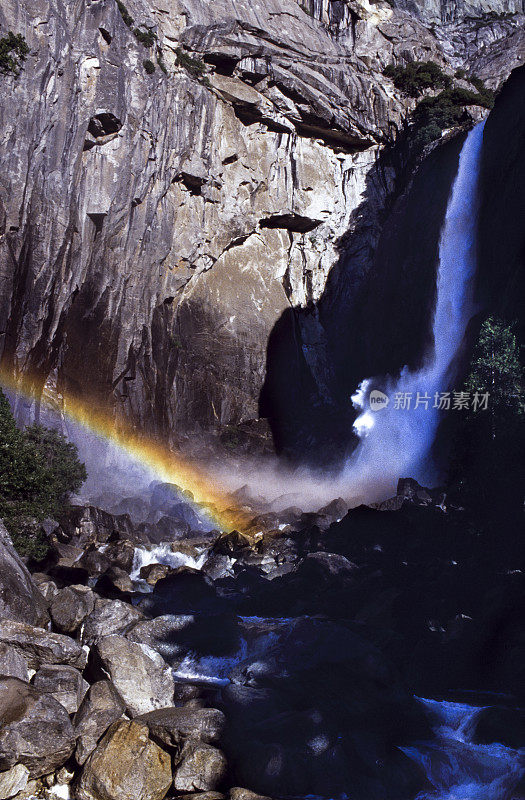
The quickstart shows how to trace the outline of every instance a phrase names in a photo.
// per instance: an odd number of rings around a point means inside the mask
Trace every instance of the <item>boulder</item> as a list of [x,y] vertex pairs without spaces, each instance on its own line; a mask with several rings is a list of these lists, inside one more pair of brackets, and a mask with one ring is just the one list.
[[50,603],[59,590],[55,582],[47,575],[43,573],[32,573],[32,579],[35,584],[47,603]]
[[173,568],[168,565],[164,564],[153,563],[141,567],[140,572],[140,578],[144,579],[149,585],[154,586],[157,581],[168,576]]
[[28,570],[18,555],[13,545],[10,537],[3,523],[0,520],[0,617],[31,625],[46,625],[48,620],[45,600],[32,580]]
[[220,786],[226,774],[227,764],[224,754],[216,748],[197,740],[189,740],[182,750],[182,759],[176,770],[173,785],[175,790],[179,792],[212,791]]
[[202,708],[191,705],[187,705],[180,707],[169,707],[156,710],[140,716],[136,720],[146,723],[153,736],[167,746],[179,746],[187,739],[192,737],[208,743],[218,741],[225,722],[223,713],[217,709],[211,708]]
[[126,638],[137,643],[147,645],[161,654],[163,658],[171,664],[175,660],[179,661],[181,656],[187,649],[177,642],[182,632],[193,624],[196,619],[191,615],[172,615],[168,614],[157,617],[151,620],[144,620],[139,622],[126,632]]
[[0,620],[0,642],[10,646],[24,658],[30,668],[37,669],[43,664],[64,664],[82,669],[86,666],[87,654],[81,645],[69,637],[56,633],[52,633],[41,628],[9,620]]
[[25,765],[29,771],[29,775],[33,778],[48,774],[64,764],[73,752],[75,741],[74,730],[66,710],[55,698],[15,678],[0,679],[0,769],[5,770],[19,764]]
[[123,634],[132,624],[144,619],[144,615],[137,609],[128,603],[118,600],[96,597],[94,611],[85,619],[82,632],[82,641],[86,644],[91,645],[101,638],[113,634]]
[[174,683],[170,668],[159,654],[147,646],[132,642],[121,636],[112,635],[100,639],[95,647],[95,660],[98,660],[104,671],[110,678],[117,691],[124,701],[131,716],[137,716],[159,708],[167,707],[173,705]]
[[265,796],[257,794],[247,789],[239,787],[234,787],[230,789],[229,796],[231,800],[272,800]]
[[134,589],[133,583],[128,573],[124,570],[112,564],[98,580],[96,584],[96,590],[105,593],[111,596],[117,596],[131,594]]
[[135,550],[135,544],[124,540],[108,544],[104,550],[104,554],[110,561],[112,565],[123,570],[128,574],[131,572],[133,565]]
[[49,610],[53,624],[60,632],[70,634],[75,633],[87,616],[93,612],[95,604],[95,595],[91,589],[82,585],[73,585],[59,590],[52,600]]
[[27,682],[29,681],[28,665],[26,660],[21,653],[11,646],[4,643],[0,643],[0,676],[6,676],[15,677]]
[[74,724],[77,741],[75,757],[78,764],[82,765],[95,748],[100,739],[109,727],[121,717],[125,709],[124,703],[111,683],[104,679],[92,685],[83,700],[74,719]]
[[85,765],[76,792],[77,800],[162,800],[170,787],[172,778],[170,756],[148,737],[148,727],[133,721],[122,720],[114,723],[107,732]]
[[79,671],[73,667],[62,665],[45,665],[40,668],[32,679],[32,685],[41,691],[50,693],[70,714],[76,713],[89,687]]
[[186,794],[177,795],[177,800],[226,800],[226,795],[220,792],[211,791],[213,792],[202,792]]
[[29,774],[27,767],[22,764],[17,764],[8,771],[0,773],[0,800],[6,800],[13,797],[23,790],[27,786]]

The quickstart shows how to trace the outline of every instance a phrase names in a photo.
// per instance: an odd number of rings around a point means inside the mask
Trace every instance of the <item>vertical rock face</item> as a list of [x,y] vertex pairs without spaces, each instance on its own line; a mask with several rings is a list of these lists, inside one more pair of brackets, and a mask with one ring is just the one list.
[[[469,64],[493,85],[501,82],[524,53],[516,0],[458,4],[453,15],[429,4],[399,9],[382,2],[266,0],[256,5],[235,0],[129,0],[126,15],[113,0],[64,3],[53,0],[7,0],[0,11],[0,34],[10,30],[25,36],[30,51],[20,76],[0,75],[0,343],[4,367],[32,375],[36,385],[54,394],[68,393],[115,407],[143,428],[175,438],[187,429],[235,424],[258,416],[270,334],[285,311],[315,307],[344,245],[341,236],[377,224],[396,182],[395,166],[375,169],[382,147],[394,138],[413,102],[399,96],[381,71],[392,60],[433,58],[450,71]],[[304,330],[312,345],[307,354],[314,381],[323,386],[323,332],[314,313]],[[369,258],[361,253],[352,274],[356,279],[370,267]],[[456,19],[455,25],[426,27],[435,20]],[[373,250],[378,232],[372,229],[367,247]],[[490,11],[496,13],[476,20],[466,17]]]

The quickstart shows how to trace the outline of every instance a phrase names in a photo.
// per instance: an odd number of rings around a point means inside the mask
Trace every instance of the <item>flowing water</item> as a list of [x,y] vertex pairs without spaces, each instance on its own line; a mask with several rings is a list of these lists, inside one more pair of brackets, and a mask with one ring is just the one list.
[[523,796],[516,787],[525,774],[525,751],[514,750],[498,743],[486,744],[475,744],[471,742],[472,722],[481,708],[452,702],[429,700],[420,698],[421,702],[434,720],[435,739],[431,742],[404,749],[405,753],[423,766],[433,789],[418,795],[417,800],[515,800],[520,800]]
[[[433,321],[434,346],[424,366],[416,372],[403,371],[398,379],[364,380],[352,400],[361,412],[353,425],[361,441],[346,470],[347,477],[360,485],[378,487],[378,493],[384,497],[384,490],[394,488],[399,477],[409,475],[421,481],[429,480],[428,454],[433,443],[442,412],[436,406],[435,396],[448,390],[455,360],[462,343],[467,325],[472,314],[472,284],[476,268],[477,189],[484,123],[480,123],[469,132],[460,154],[458,170],[448,202],[445,220],[440,237],[435,309]],[[371,389],[380,389],[389,399],[388,404],[378,405],[379,410],[372,410],[369,399]]]

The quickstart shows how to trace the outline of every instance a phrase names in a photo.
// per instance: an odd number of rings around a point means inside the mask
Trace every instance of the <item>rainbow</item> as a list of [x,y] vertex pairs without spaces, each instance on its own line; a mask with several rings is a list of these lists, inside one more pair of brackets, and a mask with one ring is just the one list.
[[88,431],[115,445],[125,454],[154,472],[160,481],[172,483],[192,493],[195,503],[204,506],[208,517],[223,531],[244,530],[252,519],[246,510],[239,507],[229,493],[203,469],[159,442],[136,431],[126,419],[115,419],[115,413],[82,401],[75,396],[61,392],[57,402],[57,393],[52,394],[41,388],[43,383],[23,374],[13,375],[13,371],[0,366],[0,385],[12,392],[31,401],[37,401],[54,411],[58,412]]

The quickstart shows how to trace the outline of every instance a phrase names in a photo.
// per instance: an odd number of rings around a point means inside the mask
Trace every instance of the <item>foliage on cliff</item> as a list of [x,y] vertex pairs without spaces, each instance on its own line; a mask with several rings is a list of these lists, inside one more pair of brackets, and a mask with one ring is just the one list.
[[0,38],[0,74],[10,74],[18,75],[29,52],[29,48],[24,37],[20,34],[15,34],[10,30],[5,37]]
[[396,87],[405,94],[412,97],[418,97],[427,89],[448,88],[451,84],[451,77],[445,74],[438,64],[432,61],[426,61],[424,62],[410,62],[406,66],[392,65],[387,66],[384,71],[384,75],[392,79]]
[[47,550],[46,542],[39,525],[46,517],[59,514],[71,493],[78,490],[87,477],[85,467],[78,459],[77,448],[65,439],[59,432],[35,425],[22,430],[17,427],[5,395],[0,389],[0,515],[11,535],[14,543],[21,555],[42,559]]
[[461,123],[465,106],[474,105],[491,108],[494,102],[494,95],[490,90],[486,89],[481,81],[480,85],[484,90],[476,92],[460,87],[456,87],[445,89],[437,95],[424,97],[417,105],[412,115],[412,120],[417,131],[416,140],[421,147],[440,137],[442,131],[456,126]]
[[502,506],[509,509],[522,507],[525,472],[522,455],[525,443],[523,373],[519,355],[519,347],[512,325],[494,317],[489,317],[483,323],[473,355],[464,389],[472,395],[488,393],[487,409],[469,410],[458,429],[456,435],[453,471],[463,501],[485,513],[500,511]]

